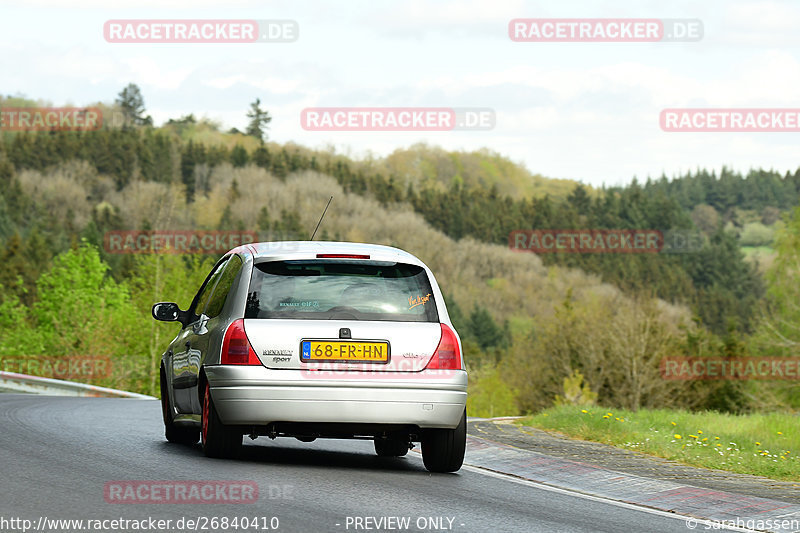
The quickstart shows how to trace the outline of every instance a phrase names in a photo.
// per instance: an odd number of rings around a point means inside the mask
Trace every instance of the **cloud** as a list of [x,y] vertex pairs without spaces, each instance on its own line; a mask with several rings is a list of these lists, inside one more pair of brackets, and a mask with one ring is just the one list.
[[[797,165],[793,134],[666,134],[658,127],[658,113],[665,107],[797,107],[796,87],[800,86],[800,36],[795,29],[800,21],[800,3],[742,0],[667,3],[651,0],[623,3],[601,0],[562,3],[507,1],[406,0],[375,3],[361,0],[346,4],[275,1],[267,6],[253,0],[176,0],[122,0],[110,11],[106,1],[78,0],[67,10],[54,0],[33,0],[3,11],[4,32],[0,36],[4,91],[52,101],[55,105],[111,102],[129,81],[141,86],[148,110],[158,122],[188,113],[223,121],[223,128],[245,127],[248,104],[258,97],[273,116],[270,138],[280,142],[292,140],[313,146],[334,143],[357,154],[372,151],[383,154],[422,140],[449,148],[477,149],[484,146],[525,162],[532,171],[554,176],[609,181],[722,164],[787,168]],[[224,18],[292,18],[300,23],[300,40],[287,45],[113,45],[102,40],[102,22],[110,18],[214,18],[223,13]],[[497,127],[489,132],[323,134],[303,131],[298,122],[302,108],[318,106],[420,106],[487,107],[497,111]],[[514,17],[616,17],[702,18],[705,37],[698,43],[512,43],[507,37],[507,22]]]
[[754,2],[750,1],[730,3],[725,10],[720,13],[722,24],[717,24],[716,29],[721,32],[721,37],[725,42],[751,46],[768,46],[781,48],[790,45],[797,45],[800,41],[800,37],[797,32],[797,22],[800,18],[800,6],[792,2],[767,1]]

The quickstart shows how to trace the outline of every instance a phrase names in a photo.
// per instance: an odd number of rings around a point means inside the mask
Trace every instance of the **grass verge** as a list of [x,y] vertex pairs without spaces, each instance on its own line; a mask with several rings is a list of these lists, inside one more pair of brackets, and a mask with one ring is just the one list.
[[557,431],[574,438],[599,442],[672,460],[694,466],[762,476],[779,480],[800,481],[800,430],[800,417],[791,414],[773,413],[766,414],[734,415],[711,412],[692,413],[684,411],[643,409],[636,412],[621,410],[605,410],[599,407],[585,408],[570,406],[559,406],[517,421],[518,424]]

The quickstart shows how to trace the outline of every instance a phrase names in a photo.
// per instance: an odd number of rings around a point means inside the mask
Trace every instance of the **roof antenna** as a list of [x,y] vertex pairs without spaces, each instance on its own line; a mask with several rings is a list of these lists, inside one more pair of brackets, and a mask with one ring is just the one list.
[[310,240],[313,241],[315,235],[327,211],[329,206],[333,199],[333,196],[331,196],[322,214],[314,231],[311,236]]

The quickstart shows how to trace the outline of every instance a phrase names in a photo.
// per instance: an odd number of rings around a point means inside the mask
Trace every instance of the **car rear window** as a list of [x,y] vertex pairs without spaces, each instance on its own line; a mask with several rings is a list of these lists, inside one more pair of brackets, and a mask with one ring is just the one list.
[[438,316],[429,280],[424,269],[420,266],[393,262],[338,260],[305,260],[301,261],[276,261],[255,263],[249,289],[245,318],[282,319],[328,319],[421,322],[438,322]]

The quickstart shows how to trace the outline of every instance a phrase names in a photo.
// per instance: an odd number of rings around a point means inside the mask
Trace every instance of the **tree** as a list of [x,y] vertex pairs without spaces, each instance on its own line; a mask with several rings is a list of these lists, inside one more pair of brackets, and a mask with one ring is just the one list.
[[[800,208],[795,208],[785,227],[778,231],[773,246],[777,253],[773,263],[766,273],[766,277],[769,283],[767,300],[768,304],[755,332],[750,341],[752,353],[775,357],[795,357],[800,343],[800,264]],[[784,383],[775,383],[774,387],[782,391],[792,407],[800,406],[800,393],[795,380],[789,380]]]
[[[195,171],[197,165],[205,163],[206,152],[203,144],[196,144],[190,140],[185,146],[181,154],[180,167],[182,180],[186,189],[187,200],[190,202],[194,200],[197,187]],[[206,193],[208,184],[204,183],[202,192]]]
[[770,226],[779,220],[781,216],[781,212],[778,208],[771,206],[767,206],[762,209],[761,215],[761,223],[767,226]]
[[0,142],[0,184],[4,185],[8,183],[15,174],[15,170],[13,165],[6,155],[4,143]]
[[6,158],[0,158],[0,183],[7,184],[15,174],[15,170],[13,166],[10,161]]
[[767,246],[773,241],[774,235],[774,231],[773,229],[758,222],[745,224],[745,225],[739,239],[742,246]]
[[230,161],[234,167],[238,167],[237,168],[245,166],[249,160],[249,156],[245,148],[238,143],[231,152],[230,157]]
[[591,203],[591,199],[586,189],[583,185],[577,185],[569,195],[567,199],[570,204],[577,210],[579,214],[586,214],[590,207]]
[[185,115],[178,119],[169,119],[165,125],[174,127],[176,132],[181,135],[188,129],[197,124],[197,120],[193,114]]
[[109,267],[101,260],[98,250],[84,241],[77,247],[55,257],[52,268],[41,276],[37,282],[38,300],[31,309],[38,331],[32,348],[53,355],[92,354],[111,354],[124,350],[116,336],[127,329],[123,325],[134,313],[129,298],[129,290],[123,285],[119,285],[107,275]]
[[796,351],[800,344],[800,288],[800,267],[800,208],[795,208],[786,226],[777,232],[774,245],[777,255],[766,276],[769,283],[769,307],[766,315],[760,324],[759,332],[770,338],[772,345],[782,348],[786,352],[776,352],[781,355],[788,355]]
[[263,142],[266,138],[266,133],[265,131],[272,119],[267,110],[260,109],[260,100],[258,97],[250,106],[250,110],[247,114],[247,116],[250,120],[246,130],[246,134],[254,137]]
[[469,330],[476,340],[481,349],[486,350],[492,347],[506,347],[508,344],[508,339],[505,330],[498,326],[486,308],[476,305],[470,314],[468,322]]
[[719,214],[712,206],[705,204],[698,204],[691,210],[691,217],[695,225],[703,232],[709,235],[715,232],[719,226]]
[[128,129],[127,125],[146,126],[152,126],[153,122],[152,117],[148,115],[144,116],[145,111],[144,100],[139,87],[135,83],[131,83],[119,93],[118,98],[114,101],[121,107],[124,117],[126,127],[123,129]]
[[258,166],[265,169],[269,169],[271,166],[271,155],[266,145],[262,144],[253,152],[252,161]]

